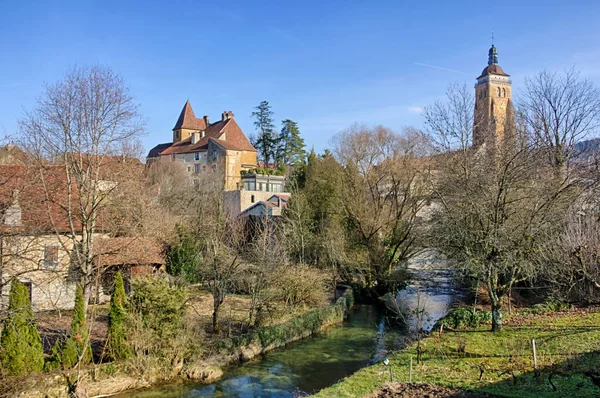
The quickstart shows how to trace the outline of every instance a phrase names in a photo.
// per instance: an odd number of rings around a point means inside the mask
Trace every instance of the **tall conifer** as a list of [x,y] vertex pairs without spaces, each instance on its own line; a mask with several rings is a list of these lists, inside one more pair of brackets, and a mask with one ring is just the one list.
[[125,291],[123,279],[121,272],[116,272],[114,280],[114,290],[111,297],[109,317],[109,323],[107,345],[109,355],[114,359],[123,359],[129,357],[131,352],[125,338],[125,329],[126,303],[127,297]]
[[5,319],[0,341],[0,357],[2,366],[7,373],[13,375],[23,375],[34,372],[38,372],[43,369],[44,361],[44,356],[41,338],[37,330],[29,296],[28,289],[16,279],[12,281],[9,302],[7,318]]
[[73,368],[79,361],[83,364],[87,363],[91,361],[92,355],[89,337],[89,332],[86,320],[86,316],[84,303],[83,290],[79,284],[76,290],[75,306],[71,326],[71,330],[70,335],[66,342],[62,352],[62,363],[64,368]]

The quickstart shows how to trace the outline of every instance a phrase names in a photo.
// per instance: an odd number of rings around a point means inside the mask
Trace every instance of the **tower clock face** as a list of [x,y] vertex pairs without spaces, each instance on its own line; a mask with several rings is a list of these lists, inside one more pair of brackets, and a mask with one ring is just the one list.
[[505,110],[506,108],[506,104],[505,102],[501,102],[499,105],[500,109]]

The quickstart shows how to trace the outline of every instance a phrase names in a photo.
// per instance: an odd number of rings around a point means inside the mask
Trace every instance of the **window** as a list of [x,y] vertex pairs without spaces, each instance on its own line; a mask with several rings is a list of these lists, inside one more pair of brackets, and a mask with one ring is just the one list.
[[191,172],[191,168],[189,165],[187,168],[188,173],[189,172]]
[[501,92],[500,88],[497,88],[496,92],[497,90],[497,96],[500,97]]
[[195,166],[195,173],[200,173],[200,166],[201,165],[197,164]]
[[44,248],[43,267],[47,269],[55,269],[58,265],[58,245],[45,245]]
[[253,195],[251,195],[251,203],[254,203],[255,201],[255,196]]
[[200,154],[201,153],[197,152],[195,153],[194,154],[194,158],[196,161],[200,160]]
[[261,191],[262,191],[263,188],[262,187],[263,184],[259,182],[258,185],[258,189],[256,190]]
[[505,97],[506,96],[506,92],[504,88],[502,88],[502,97]]

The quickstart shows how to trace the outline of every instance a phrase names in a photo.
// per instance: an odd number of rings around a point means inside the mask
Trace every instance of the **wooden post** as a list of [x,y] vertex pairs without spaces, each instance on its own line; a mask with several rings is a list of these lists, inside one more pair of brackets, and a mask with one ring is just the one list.
[[537,370],[537,357],[536,348],[535,339],[532,339],[533,358],[534,360],[534,369]]
[[412,378],[413,362],[413,358],[411,355],[410,360],[409,377],[409,383],[412,383]]

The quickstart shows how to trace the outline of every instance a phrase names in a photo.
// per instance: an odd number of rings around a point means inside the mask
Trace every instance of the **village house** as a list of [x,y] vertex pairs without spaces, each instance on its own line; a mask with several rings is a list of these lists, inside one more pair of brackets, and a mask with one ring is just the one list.
[[[0,165],[0,228],[2,233],[0,237],[0,306],[7,306],[11,280],[18,279],[29,289],[30,298],[35,311],[73,308],[76,287],[80,277],[73,263],[74,240],[70,223],[77,220],[68,219],[65,209],[67,203],[65,174],[59,166],[49,166],[49,171],[43,180],[35,169],[25,165]],[[105,302],[113,286],[107,276],[117,270],[123,271],[127,279],[136,275],[153,273],[165,265],[160,243],[151,238],[128,237],[112,238],[109,231],[104,230],[100,219],[96,235],[93,253],[99,279],[92,295],[96,302]],[[77,234],[75,241],[82,237]]]

